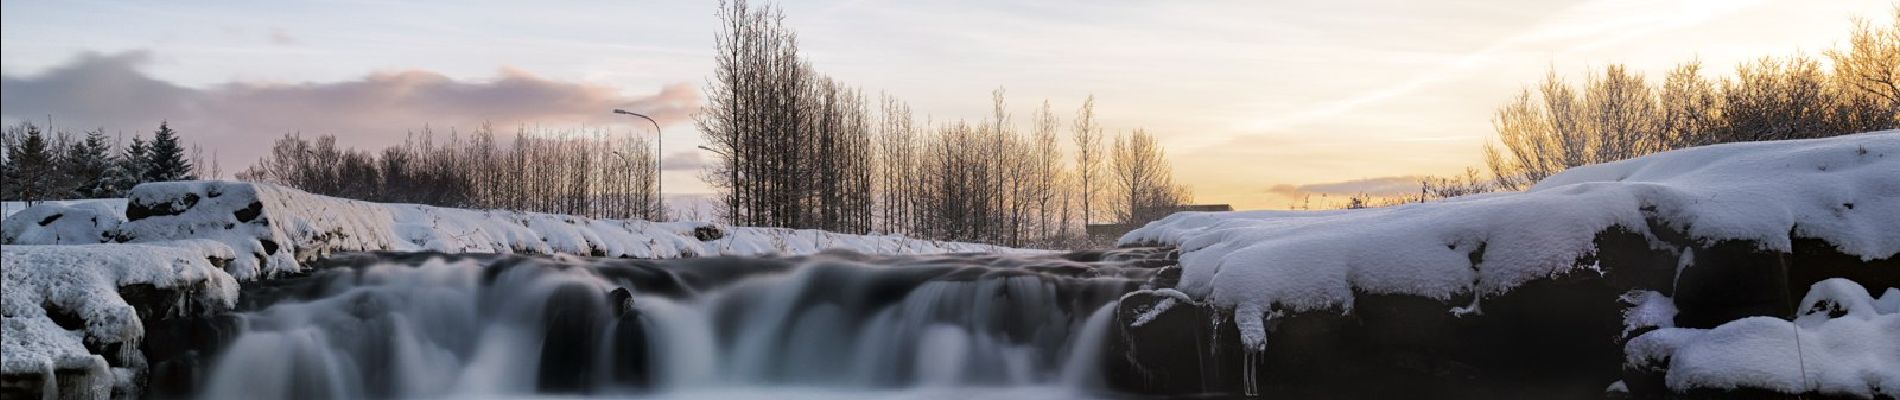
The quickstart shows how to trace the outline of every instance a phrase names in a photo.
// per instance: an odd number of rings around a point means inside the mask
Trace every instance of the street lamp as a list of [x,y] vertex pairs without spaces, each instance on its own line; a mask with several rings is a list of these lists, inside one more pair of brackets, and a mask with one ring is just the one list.
[[655,120],[648,116],[643,114],[627,111],[623,109],[614,109],[612,113],[634,116],[649,121],[655,129],[656,133],[656,164],[659,164],[656,170],[656,195],[658,203],[658,207],[661,213],[659,219],[664,220],[667,211],[664,201],[664,195],[663,172],[664,168],[663,159],[664,155],[663,146],[663,137],[661,129]]

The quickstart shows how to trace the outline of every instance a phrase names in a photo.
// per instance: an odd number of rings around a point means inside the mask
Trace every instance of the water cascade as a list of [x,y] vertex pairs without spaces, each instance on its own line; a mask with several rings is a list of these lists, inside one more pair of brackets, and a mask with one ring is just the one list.
[[206,398],[386,398],[494,396],[545,394],[656,396],[749,388],[832,388],[888,394],[893,391],[995,389],[1038,387],[1087,388],[1098,382],[1099,354],[1116,298],[1149,282],[1163,254],[1136,251],[1110,254],[889,256],[834,253],[794,257],[718,257],[676,260],[629,260],[476,255],[357,254],[340,258],[299,287],[280,291],[280,298],[236,316],[237,332],[208,368],[198,392]]

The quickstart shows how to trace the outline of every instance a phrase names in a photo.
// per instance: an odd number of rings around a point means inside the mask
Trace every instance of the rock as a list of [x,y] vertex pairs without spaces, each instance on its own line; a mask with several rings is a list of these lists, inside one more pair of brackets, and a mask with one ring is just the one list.
[[[1474,304],[1469,296],[1440,300],[1408,295],[1355,292],[1354,309],[1288,313],[1268,320],[1267,350],[1257,355],[1244,351],[1229,312],[1198,303],[1178,304],[1137,328],[1129,323],[1164,297],[1140,291],[1123,298],[1109,342],[1109,380],[1116,389],[1147,395],[1245,396],[1250,374],[1258,397],[1329,398],[1601,398],[1609,385],[1621,378],[1623,307],[1616,298],[1634,288],[1668,287],[1678,258],[1672,251],[1652,248],[1645,236],[1616,228],[1598,235],[1599,254],[1579,261],[1580,267],[1560,276],[1529,282],[1511,291],[1477,302],[1479,312],[1460,315],[1452,310]],[[1171,274],[1165,268],[1154,283],[1164,283]]]
[[646,319],[635,309],[616,318],[616,324],[609,340],[611,344],[610,384],[618,388],[635,389],[647,389],[653,386],[653,376],[650,343],[645,327]]
[[106,201],[91,201],[71,204],[59,203],[41,203],[20,211],[0,222],[0,244],[15,245],[64,245],[101,243],[109,240],[125,218]]
[[725,235],[724,231],[716,226],[709,224],[695,227],[692,232],[694,237],[701,241],[713,241],[722,239]]
[[583,285],[573,284],[560,287],[547,299],[543,321],[545,329],[539,364],[537,391],[545,393],[586,393],[595,390],[597,383],[593,371],[597,357],[603,354],[601,335],[611,312],[601,294]]

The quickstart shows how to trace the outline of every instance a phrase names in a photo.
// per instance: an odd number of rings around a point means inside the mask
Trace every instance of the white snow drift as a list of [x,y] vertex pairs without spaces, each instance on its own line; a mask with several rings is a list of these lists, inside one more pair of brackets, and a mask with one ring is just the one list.
[[1443,300],[1460,293],[1497,294],[1530,280],[1558,275],[1576,269],[1578,257],[1595,252],[1594,235],[1616,225],[1648,236],[1646,217],[1655,217],[1697,240],[1746,239],[1773,250],[1790,251],[1790,234],[1821,239],[1863,259],[1886,259],[1900,253],[1900,142],[1900,130],[1819,139],[1726,144],[1671,151],[1623,161],[1574,168],[1547,179],[1525,192],[1489,194],[1375,209],[1310,212],[1265,211],[1178,213],[1126,234],[1120,243],[1162,243],[1180,245],[1183,276],[1178,290],[1232,311],[1248,347],[1263,350],[1266,336],[1262,320],[1270,312],[1352,308],[1354,290],[1418,295]]

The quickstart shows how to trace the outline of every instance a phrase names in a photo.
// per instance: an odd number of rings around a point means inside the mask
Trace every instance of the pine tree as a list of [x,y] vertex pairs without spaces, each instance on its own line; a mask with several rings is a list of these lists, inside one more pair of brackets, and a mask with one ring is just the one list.
[[6,172],[5,196],[10,200],[16,200],[31,203],[49,199],[57,172],[54,167],[55,157],[48,149],[48,144],[45,137],[37,126],[27,123],[8,129],[17,129],[21,139],[20,143],[16,146],[8,148],[8,156],[10,167]]
[[121,193],[110,186],[109,174],[113,166],[112,147],[102,130],[93,130],[82,140],[71,144],[66,150],[62,161],[63,169],[61,174],[71,183],[73,197],[86,198],[118,197]]
[[129,192],[131,188],[144,181],[145,171],[149,151],[149,147],[141,137],[135,136],[122,153],[113,159],[111,171],[107,174],[108,186],[111,190],[122,195]]
[[145,158],[145,168],[142,182],[157,182],[195,179],[192,175],[192,166],[186,158],[185,149],[180,143],[175,131],[169,128],[167,123],[162,122],[160,128],[156,131]]

